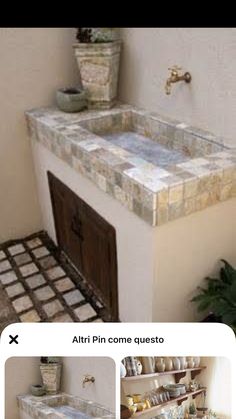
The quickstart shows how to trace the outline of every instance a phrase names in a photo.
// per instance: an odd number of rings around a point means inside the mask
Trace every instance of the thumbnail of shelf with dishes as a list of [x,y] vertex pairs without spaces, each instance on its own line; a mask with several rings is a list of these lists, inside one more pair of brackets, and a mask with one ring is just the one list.
[[142,357],[129,356],[123,359],[120,366],[121,388],[121,419],[131,418],[136,419],[193,419],[197,418],[208,419],[232,419],[231,407],[230,363],[228,359],[219,357],[182,356],[166,357],[162,356]]

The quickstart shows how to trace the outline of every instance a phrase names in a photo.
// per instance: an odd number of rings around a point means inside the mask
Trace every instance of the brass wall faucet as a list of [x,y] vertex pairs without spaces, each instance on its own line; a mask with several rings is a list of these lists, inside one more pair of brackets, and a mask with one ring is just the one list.
[[175,65],[175,66],[167,69],[171,71],[170,76],[167,80],[165,86],[165,90],[167,95],[170,95],[171,93],[171,84],[174,83],[181,81],[185,81],[186,83],[190,83],[192,78],[190,73],[188,72],[186,72],[182,75],[178,74],[181,69],[181,67],[179,67]]
[[95,377],[92,376],[88,374],[86,374],[83,378],[82,384],[83,388],[85,388],[85,384],[88,383],[94,383],[95,381]]

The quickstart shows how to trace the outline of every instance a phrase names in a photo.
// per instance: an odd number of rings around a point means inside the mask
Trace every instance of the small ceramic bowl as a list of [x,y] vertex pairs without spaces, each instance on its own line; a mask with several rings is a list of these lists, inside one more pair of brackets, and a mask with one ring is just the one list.
[[38,397],[42,396],[46,394],[46,390],[44,386],[40,385],[31,385],[31,394]]
[[86,90],[79,88],[67,88],[63,89],[59,89],[56,93],[56,100],[58,108],[63,111],[69,113],[78,112],[86,108],[87,106],[87,98],[88,94]]

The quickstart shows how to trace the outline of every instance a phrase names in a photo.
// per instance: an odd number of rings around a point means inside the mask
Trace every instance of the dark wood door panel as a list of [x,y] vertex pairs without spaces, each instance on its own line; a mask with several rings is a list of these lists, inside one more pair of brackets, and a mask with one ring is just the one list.
[[112,320],[118,320],[117,260],[116,251],[116,233],[114,228],[93,209],[51,173],[48,171],[48,176],[58,243],[60,247],[68,256],[77,268],[81,274],[103,301],[106,307],[110,311]]

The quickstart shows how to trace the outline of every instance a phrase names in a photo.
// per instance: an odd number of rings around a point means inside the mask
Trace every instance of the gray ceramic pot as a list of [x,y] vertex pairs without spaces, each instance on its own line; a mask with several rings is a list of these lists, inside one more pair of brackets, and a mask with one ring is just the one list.
[[42,396],[46,394],[46,390],[44,386],[40,385],[31,385],[31,394],[35,396]]
[[64,89],[59,89],[56,94],[56,99],[58,108],[63,111],[66,112],[72,113],[73,112],[78,112],[86,108],[87,106],[87,91],[83,89],[77,88],[66,88]]

